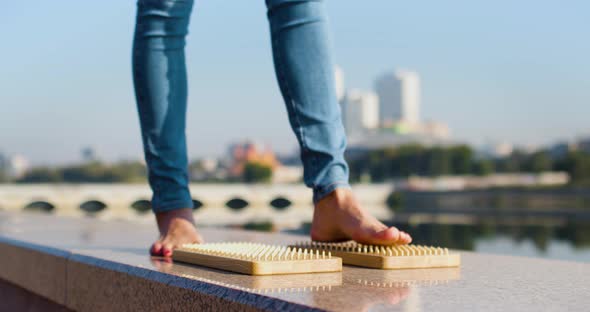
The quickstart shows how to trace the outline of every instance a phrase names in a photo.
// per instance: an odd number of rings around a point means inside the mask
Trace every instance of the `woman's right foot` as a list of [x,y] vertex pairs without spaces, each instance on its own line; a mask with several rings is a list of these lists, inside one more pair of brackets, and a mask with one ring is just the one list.
[[315,241],[332,242],[351,240],[364,244],[383,245],[409,244],[412,240],[410,235],[393,227],[388,227],[364,210],[355,198],[351,190],[346,188],[335,189],[332,193],[321,199],[315,206],[314,215],[311,230],[311,239]]
[[160,238],[150,247],[150,254],[153,256],[171,257],[174,249],[183,245],[183,244],[196,243],[202,243],[203,241],[199,233],[197,232],[192,213],[192,209],[188,208],[183,209],[178,209],[160,213],[156,213],[156,219],[160,233]]

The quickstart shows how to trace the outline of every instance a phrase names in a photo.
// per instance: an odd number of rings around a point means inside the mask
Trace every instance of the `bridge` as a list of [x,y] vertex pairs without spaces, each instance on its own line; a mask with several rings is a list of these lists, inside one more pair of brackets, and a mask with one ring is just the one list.
[[[22,210],[39,211],[66,216],[92,215],[100,218],[147,219],[151,221],[150,210],[151,189],[145,184],[0,184],[0,210],[15,211]],[[312,191],[301,184],[191,184],[190,188],[194,203],[197,222],[208,224],[228,224],[262,220],[298,225],[303,221],[311,220],[312,212]],[[378,217],[386,218],[391,215],[384,202],[394,187],[389,184],[353,185],[357,198]]]

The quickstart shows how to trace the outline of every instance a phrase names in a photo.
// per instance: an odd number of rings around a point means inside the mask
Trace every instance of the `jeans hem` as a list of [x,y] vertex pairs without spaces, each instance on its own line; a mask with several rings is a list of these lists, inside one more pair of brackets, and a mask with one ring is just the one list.
[[154,213],[158,213],[171,211],[174,210],[190,208],[193,209],[194,205],[192,199],[190,201],[182,200],[173,201],[166,203],[157,205],[153,205],[152,209]]

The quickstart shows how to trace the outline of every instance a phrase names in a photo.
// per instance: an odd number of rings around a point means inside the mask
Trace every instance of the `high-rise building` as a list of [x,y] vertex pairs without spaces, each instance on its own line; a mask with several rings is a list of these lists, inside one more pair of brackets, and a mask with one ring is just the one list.
[[335,86],[337,98],[340,103],[343,98],[345,93],[345,87],[344,74],[342,69],[338,66],[336,66],[335,69],[334,76],[335,82]]
[[376,129],[379,125],[379,101],[377,96],[375,93],[358,90],[351,90],[347,92],[342,101],[344,126],[348,135],[361,135],[368,129]]
[[19,178],[23,176],[29,168],[29,163],[27,159],[23,156],[19,155],[7,156],[0,154],[0,179],[8,177],[15,178]]
[[9,173],[11,177],[18,178],[22,177],[30,167],[29,162],[24,156],[20,155],[13,155],[9,160],[9,166],[10,164],[9,170],[10,168]]
[[395,71],[395,72],[384,74],[376,80],[375,89],[379,97],[380,109],[380,121],[384,126],[388,126],[396,122],[401,122],[413,124],[419,122],[420,94],[420,80],[417,73],[409,71]]

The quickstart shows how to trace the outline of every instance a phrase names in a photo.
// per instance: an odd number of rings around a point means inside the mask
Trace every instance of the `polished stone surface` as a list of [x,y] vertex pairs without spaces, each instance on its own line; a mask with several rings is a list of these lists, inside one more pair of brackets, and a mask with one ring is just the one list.
[[61,304],[56,303],[16,285],[0,279],[0,311],[32,311],[55,312],[70,312],[71,310],[67,309]]
[[23,242],[8,239],[0,235],[0,279],[18,285],[27,285],[26,289],[34,293],[60,304],[64,305],[66,298],[66,282],[67,252],[46,248],[42,250],[38,250]]
[[[315,309],[339,311],[416,311],[477,310],[504,311],[541,310],[545,311],[586,310],[590,304],[590,264],[470,253],[462,253],[462,268],[384,271],[352,267],[345,267],[342,273],[328,273],[253,277],[183,264],[172,263],[164,259],[148,257],[147,248],[157,234],[155,226],[119,221],[103,221],[90,218],[68,218],[31,214],[2,212],[0,216],[0,248],[24,249],[65,259],[67,275],[64,275],[65,305],[71,309],[103,311],[113,309],[130,311],[139,309],[160,310],[208,309],[271,310]],[[306,238],[300,236],[251,232],[236,230],[205,228],[202,232],[207,241],[254,241],[287,244]],[[13,283],[35,292],[51,287],[62,289],[59,282],[46,277],[37,281],[25,272],[27,277]],[[1,258],[18,261],[21,268],[40,266],[39,257],[23,254],[16,260],[10,251],[4,251]],[[12,275],[13,279],[20,274],[7,272],[4,266],[7,261],[0,260],[0,277]],[[61,268],[53,264],[46,269],[59,276]]]

